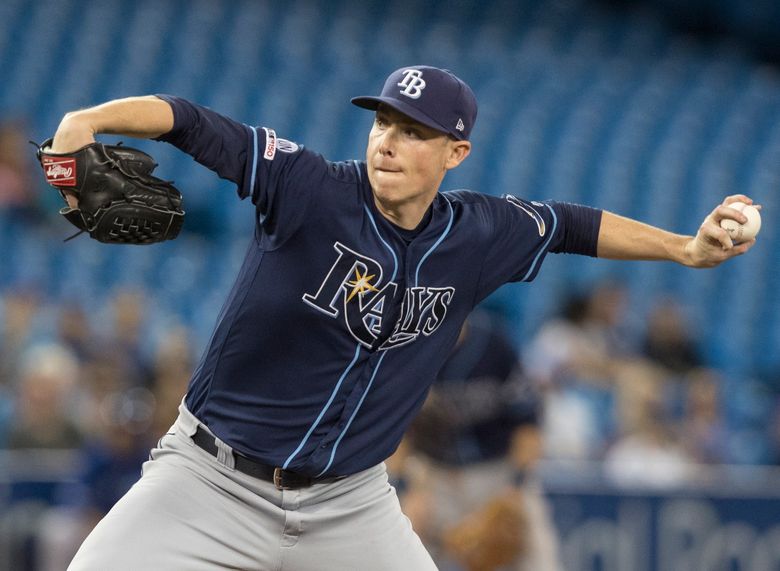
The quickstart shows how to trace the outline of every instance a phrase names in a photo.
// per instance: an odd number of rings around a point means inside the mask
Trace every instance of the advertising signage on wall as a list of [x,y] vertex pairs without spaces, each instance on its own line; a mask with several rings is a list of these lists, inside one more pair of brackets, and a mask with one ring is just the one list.
[[[567,571],[780,571],[780,494],[777,489],[738,487],[727,484],[693,487],[683,490],[647,490],[612,487],[608,485],[578,486],[573,489],[547,483],[546,493],[555,523],[560,535],[561,555]],[[775,484],[780,487],[780,478]]]

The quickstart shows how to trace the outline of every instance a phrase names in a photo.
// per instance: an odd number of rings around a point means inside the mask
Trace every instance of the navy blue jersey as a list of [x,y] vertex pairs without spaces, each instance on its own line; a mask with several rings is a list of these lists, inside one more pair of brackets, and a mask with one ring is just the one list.
[[257,224],[239,275],[221,311],[211,339],[189,385],[186,401],[189,409],[218,436],[237,451],[261,461],[313,476],[351,474],[381,462],[395,450],[408,424],[421,405],[429,387],[457,339],[461,325],[474,306],[506,281],[529,281],[535,277],[547,252],[565,250],[574,236],[585,236],[585,253],[594,254],[600,211],[554,203],[527,202],[514,197],[498,198],[467,191],[439,193],[432,204],[429,223],[407,244],[392,224],[377,211],[363,161],[331,162],[310,150],[279,137],[272,129],[247,126],[178,98],[161,95],[174,109],[174,129],[160,138],[191,154],[196,160],[237,185],[240,198],[250,198],[255,207]]

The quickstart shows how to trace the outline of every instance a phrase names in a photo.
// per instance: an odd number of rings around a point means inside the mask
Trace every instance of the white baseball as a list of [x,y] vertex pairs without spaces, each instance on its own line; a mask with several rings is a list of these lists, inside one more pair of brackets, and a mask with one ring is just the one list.
[[732,219],[723,219],[720,223],[721,227],[728,232],[733,242],[737,243],[747,241],[755,237],[758,233],[761,227],[761,219],[759,211],[754,206],[741,202],[734,202],[726,205],[731,208],[740,211],[747,217],[747,222],[743,225]]

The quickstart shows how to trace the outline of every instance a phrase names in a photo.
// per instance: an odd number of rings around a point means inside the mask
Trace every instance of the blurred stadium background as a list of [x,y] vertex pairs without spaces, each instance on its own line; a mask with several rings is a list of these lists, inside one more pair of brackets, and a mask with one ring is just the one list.
[[[63,244],[71,229],[56,213],[60,198],[43,184],[26,140],[50,137],[65,111],[128,95],[170,93],[184,96],[248,123],[267,125],[334,160],[363,157],[370,116],[348,104],[351,96],[376,91],[390,70],[414,62],[450,68],[472,85],[481,103],[471,158],[445,181],[445,187],[586,203],[683,233],[693,233],[709,210],[725,196],[742,191],[763,205],[764,228],[751,254],[715,270],[693,271],[663,263],[624,263],[551,256],[533,285],[506,286],[488,301],[489,309],[503,316],[530,366],[537,362],[540,335],[573,296],[591,299],[610,289],[610,335],[621,342],[607,351],[615,360],[642,353],[651,319],[663,306],[677,311],[674,331],[687,331],[698,371],[704,368],[718,396],[707,431],[709,457],[690,456],[691,462],[712,464],[694,478],[614,481],[607,470],[610,446],[621,440],[618,385],[567,384],[586,420],[572,426],[591,438],[577,448],[551,447],[540,468],[561,534],[564,560],[569,570],[780,569],[780,480],[771,467],[780,461],[780,257],[775,213],[780,207],[780,2],[715,1],[463,0],[262,1],[258,0],[4,0],[0,5],[0,383],[0,450],[0,498],[0,569],[45,569],[38,544],[65,545],[63,524],[48,508],[89,504],[99,513],[101,499],[87,500],[90,486],[118,484],[94,453],[89,463],[66,450],[91,447],[90,438],[101,431],[132,471],[141,463],[137,443],[172,420],[191,362],[202,349],[243,254],[253,222],[251,205],[238,200],[232,187],[173,148],[146,141],[138,145],[156,156],[159,175],[173,179],[185,195],[186,229],[177,241],[146,248],[105,247],[83,237]],[[690,431],[685,375],[673,370],[663,385],[664,425]],[[37,440],[25,432],[25,425],[46,435]]]

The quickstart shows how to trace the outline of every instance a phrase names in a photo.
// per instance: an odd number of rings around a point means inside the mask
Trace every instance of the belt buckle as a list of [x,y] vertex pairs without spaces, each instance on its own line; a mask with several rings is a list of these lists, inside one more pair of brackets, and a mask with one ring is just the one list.
[[279,467],[275,467],[273,475],[273,482],[275,486],[278,490],[287,490],[292,489],[288,486],[285,486],[283,482],[283,468]]

